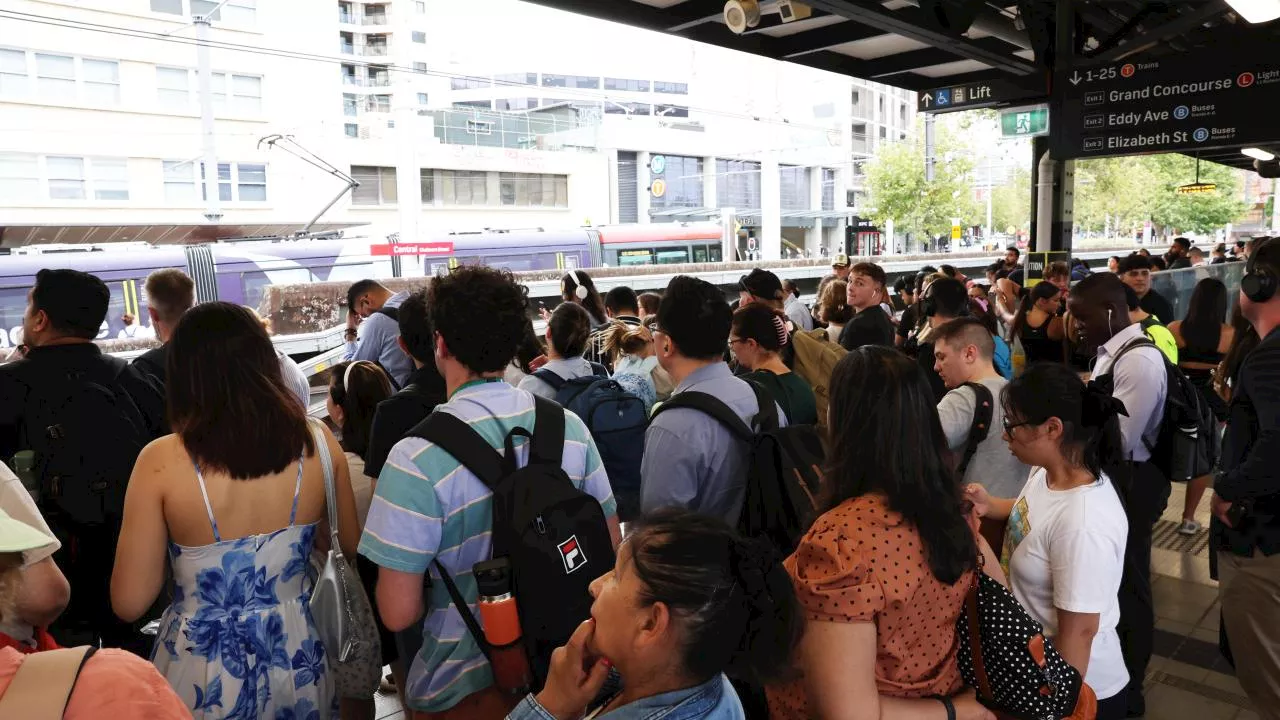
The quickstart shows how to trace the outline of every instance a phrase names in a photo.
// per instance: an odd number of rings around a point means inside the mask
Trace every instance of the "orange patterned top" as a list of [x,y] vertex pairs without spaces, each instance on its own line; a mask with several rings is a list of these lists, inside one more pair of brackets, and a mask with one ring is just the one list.
[[[812,622],[852,623],[875,622],[877,637],[876,684],[881,695],[910,699],[956,693],[963,684],[956,661],[956,625],[972,578],[969,572],[951,587],[938,581],[929,569],[918,533],[898,514],[888,509],[882,496],[872,495],[848,500],[818,518],[785,564],[809,623],[808,632],[817,630]],[[803,678],[767,689],[772,720],[802,720],[809,717]]]

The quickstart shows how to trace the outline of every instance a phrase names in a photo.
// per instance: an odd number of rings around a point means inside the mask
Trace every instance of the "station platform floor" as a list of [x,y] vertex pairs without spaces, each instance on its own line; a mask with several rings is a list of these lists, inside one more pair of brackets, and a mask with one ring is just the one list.
[[[1186,486],[1175,482],[1167,509],[1153,536],[1153,587],[1157,618],[1154,654],[1146,679],[1147,717],[1151,720],[1254,720],[1258,718],[1230,668],[1217,650],[1220,618],[1217,583],[1209,578],[1208,534],[1210,493],[1206,493],[1196,514],[1204,529],[1195,537],[1177,535],[1176,528],[1181,519]],[[400,720],[405,717],[395,695],[378,695],[376,717],[380,720]]]

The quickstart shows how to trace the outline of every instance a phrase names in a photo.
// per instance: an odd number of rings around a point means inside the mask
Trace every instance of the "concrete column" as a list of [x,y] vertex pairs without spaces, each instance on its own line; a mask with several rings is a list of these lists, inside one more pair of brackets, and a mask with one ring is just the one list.
[[718,207],[718,184],[720,180],[717,174],[717,165],[715,156],[707,156],[702,158],[702,173],[703,207]]
[[[822,212],[823,184],[824,167],[819,166],[806,168],[806,172],[809,178],[809,199],[808,208],[814,211]],[[813,227],[806,228],[805,248],[816,256],[822,244],[824,229],[822,220],[813,220]]]
[[649,188],[650,184],[649,163],[651,157],[649,152],[637,152],[636,167],[637,218],[639,223],[650,223],[651,219],[649,215],[651,195]]
[[781,209],[779,163],[776,158],[770,155],[763,158],[761,162],[761,227],[759,241],[763,260],[777,260],[781,258]]
[[[851,186],[852,167],[850,163],[836,168],[835,189],[835,208],[839,210],[852,211],[848,206],[847,201],[848,191]],[[839,253],[844,239],[846,228],[849,222],[847,216],[838,220],[834,228],[828,232],[826,246],[829,254],[834,255]]]
[[[416,242],[430,234],[422,232],[430,226],[424,222],[420,180],[421,164],[418,157],[417,130],[419,124],[413,73],[392,73],[392,112],[395,123],[393,137],[397,146],[396,181],[400,242]],[[393,61],[402,67],[410,66],[412,56],[408,33],[396,33],[391,40]],[[389,7],[391,22],[404,26],[409,24],[414,9],[411,3],[398,3]],[[415,260],[409,257],[407,263]]]

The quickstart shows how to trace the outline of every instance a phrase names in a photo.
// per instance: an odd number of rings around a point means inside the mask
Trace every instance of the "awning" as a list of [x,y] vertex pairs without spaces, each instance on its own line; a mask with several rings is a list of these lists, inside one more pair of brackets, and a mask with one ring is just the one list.
[[696,207],[688,208],[674,207],[672,208],[667,208],[649,209],[649,217],[677,218],[703,218],[716,216],[720,215],[720,209],[711,207]]
[[[0,247],[16,247],[47,244],[104,244],[128,242],[145,242],[158,245],[191,244],[221,240],[291,236],[307,225],[304,221],[295,223],[229,225],[23,225],[0,226]],[[361,226],[357,223],[319,223],[311,227],[311,233],[341,230]]]

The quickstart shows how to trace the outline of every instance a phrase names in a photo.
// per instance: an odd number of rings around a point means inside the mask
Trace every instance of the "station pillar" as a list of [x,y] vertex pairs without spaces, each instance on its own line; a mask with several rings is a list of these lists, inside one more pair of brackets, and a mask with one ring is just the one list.
[[771,152],[761,160],[761,223],[759,240],[762,259],[768,261],[781,259],[781,186],[779,162]]
[[1033,138],[1031,165],[1030,231],[1031,237],[1030,247],[1039,252],[1072,250],[1073,236],[1074,176],[1074,160],[1056,160],[1049,154],[1049,142],[1047,137]]
[[649,212],[651,205],[650,200],[652,196],[650,187],[651,181],[649,166],[651,153],[642,151],[636,153],[636,175],[637,221],[643,225],[652,222]]

